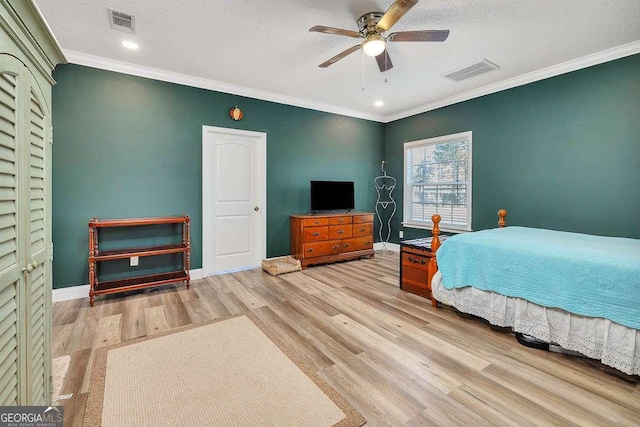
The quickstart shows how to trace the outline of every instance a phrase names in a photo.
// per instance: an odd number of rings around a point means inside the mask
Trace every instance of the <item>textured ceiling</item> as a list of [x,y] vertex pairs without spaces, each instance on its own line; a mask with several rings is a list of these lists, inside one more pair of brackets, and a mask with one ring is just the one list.
[[[388,49],[395,68],[381,74],[374,58],[366,57],[359,51],[323,70],[319,64],[359,42],[347,37],[308,32],[310,26],[321,25],[357,30],[356,19],[368,11],[385,11],[393,0],[135,0],[35,0],[63,49],[278,94],[379,118],[395,116],[455,95],[588,55],[640,40],[640,0],[421,0],[389,32],[428,29],[450,29],[450,37],[444,43],[390,43]],[[442,78],[441,74],[479,61],[484,58],[500,66],[499,70],[458,83]],[[113,30],[109,27],[107,8],[135,15],[136,35]],[[125,39],[135,40],[141,47],[136,51],[125,50],[119,43]],[[384,100],[384,107],[373,106],[375,100]]]

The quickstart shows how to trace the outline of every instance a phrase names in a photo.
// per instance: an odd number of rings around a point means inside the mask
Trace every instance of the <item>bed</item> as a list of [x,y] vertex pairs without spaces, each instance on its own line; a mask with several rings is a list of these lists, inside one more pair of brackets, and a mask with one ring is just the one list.
[[460,311],[481,317],[498,326],[509,327],[513,330],[585,355],[628,374],[640,375],[640,240],[589,235],[523,227],[505,227],[506,210],[499,213],[499,228],[477,232],[458,234],[440,245],[439,216],[434,215],[432,250],[436,255],[430,259],[428,280],[433,296],[433,303],[440,302],[454,307]]

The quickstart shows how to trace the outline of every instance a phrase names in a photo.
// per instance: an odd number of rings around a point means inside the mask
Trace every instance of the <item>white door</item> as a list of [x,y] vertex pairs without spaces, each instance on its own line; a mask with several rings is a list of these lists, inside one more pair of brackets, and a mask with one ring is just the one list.
[[203,126],[203,275],[208,275],[257,267],[266,255],[266,133]]

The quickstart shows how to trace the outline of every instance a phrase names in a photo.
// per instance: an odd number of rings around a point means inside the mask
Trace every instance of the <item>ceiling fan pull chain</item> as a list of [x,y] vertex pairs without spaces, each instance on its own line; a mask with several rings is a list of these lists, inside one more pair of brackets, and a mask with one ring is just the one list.
[[[389,57],[388,52],[388,46],[386,47],[387,51],[387,54],[385,56],[385,70],[388,70],[388,61]],[[384,83],[387,83],[387,78],[385,75]]]
[[361,56],[362,58],[362,91],[366,90],[365,89],[365,56],[364,51]]

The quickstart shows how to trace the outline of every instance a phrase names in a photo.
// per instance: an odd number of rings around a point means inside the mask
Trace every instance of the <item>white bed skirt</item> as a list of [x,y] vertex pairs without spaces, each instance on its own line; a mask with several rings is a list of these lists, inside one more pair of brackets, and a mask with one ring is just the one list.
[[439,270],[432,280],[432,292],[436,300],[456,308],[460,311],[486,319],[492,324],[503,327],[511,327],[514,331],[533,336],[538,339],[557,344],[566,349],[579,352],[591,358],[598,359],[603,363],[631,375],[640,375],[640,331],[617,324],[607,319],[586,317],[569,313],[561,309],[544,307],[519,298],[505,296],[489,291],[485,291],[471,287],[457,288],[450,290],[443,287]]

